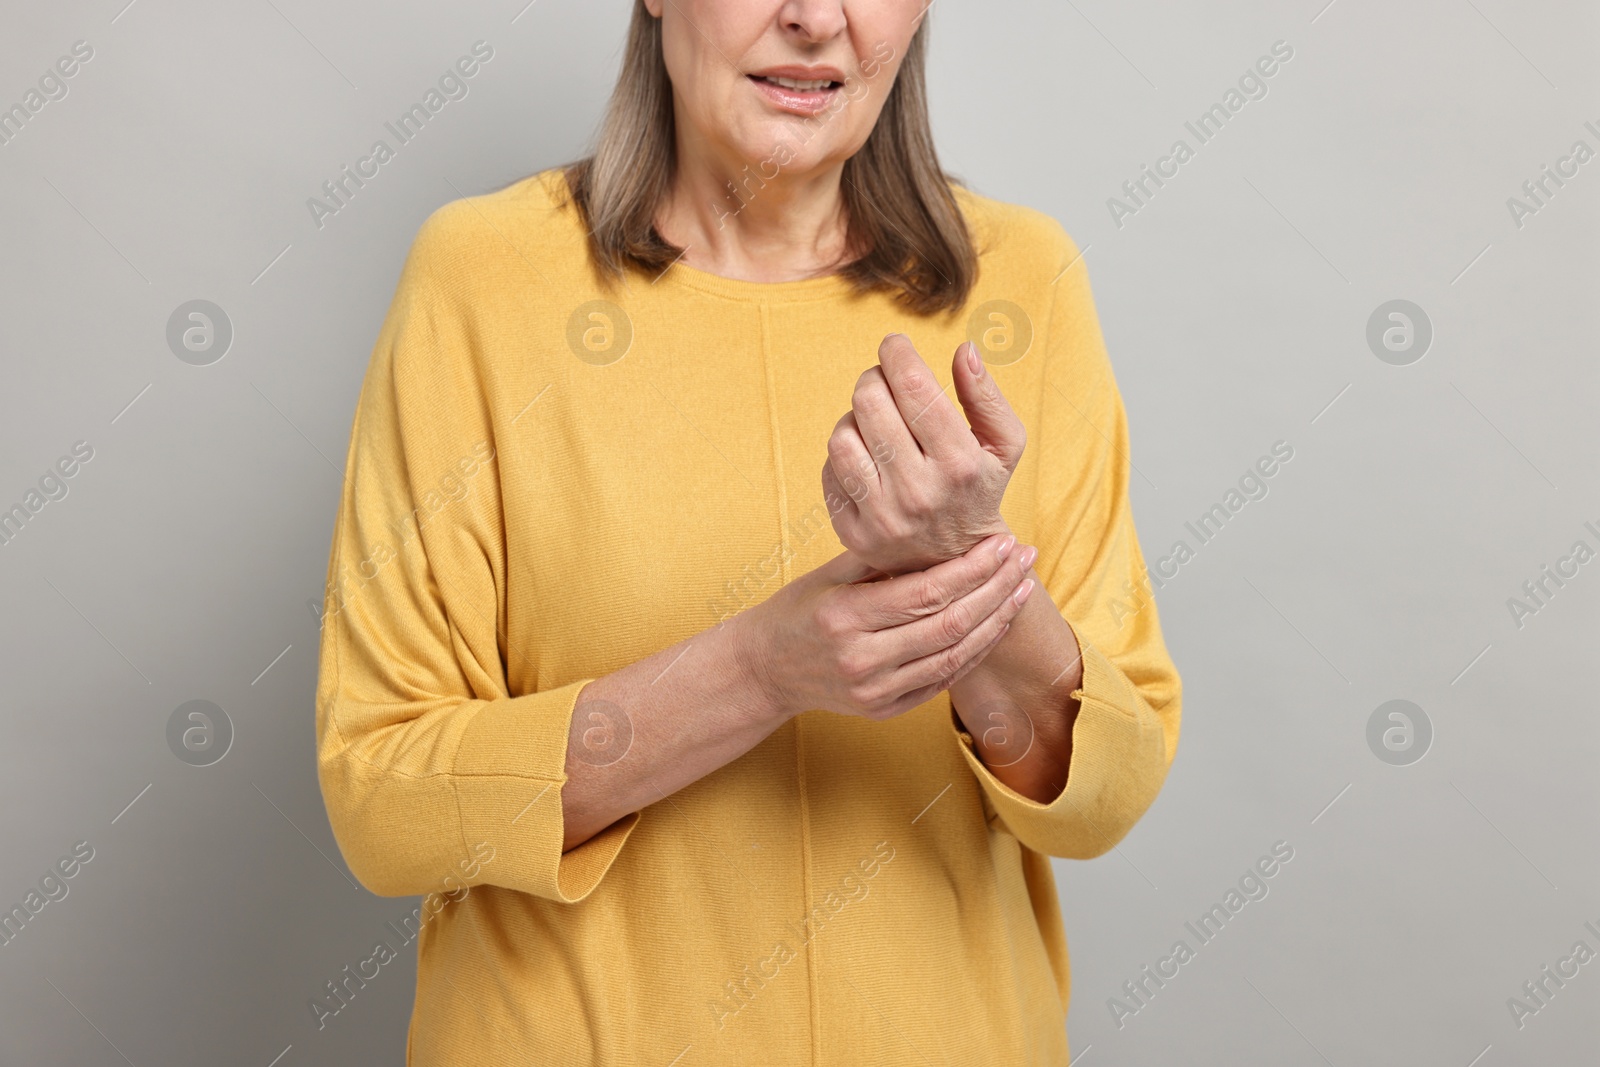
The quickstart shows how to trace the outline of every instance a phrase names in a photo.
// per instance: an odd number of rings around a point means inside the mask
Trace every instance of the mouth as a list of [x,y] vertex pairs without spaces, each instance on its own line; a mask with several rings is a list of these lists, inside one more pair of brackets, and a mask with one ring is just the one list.
[[781,110],[804,115],[814,114],[824,109],[844,85],[843,80],[828,77],[798,78],[781,75],[750,74],[747,78],[769,102]]
[[794,91],[803,92],[808,92],[841,87],[843,82],[826,79],[800,79],[762,75],[749,75],[752,79],[774,85]]

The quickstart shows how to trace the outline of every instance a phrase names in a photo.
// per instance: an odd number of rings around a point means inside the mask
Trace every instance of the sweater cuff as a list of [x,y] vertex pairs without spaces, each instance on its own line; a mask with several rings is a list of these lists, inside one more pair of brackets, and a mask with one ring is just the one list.
[[1082,685],[1071,694],[1081,704],[1072,729],[1072,745],[1067,782],[1062,792],[1045,804],[1018,793],[994,775],[977,754],[972,737],[952,708],[951,723],[963,755],[979,782],[987,801],[1012,835],[1032,850],[1056,857],[1090,858],[1107,852],[1125,836],[1149,804],[1135,799],[1155,795],[1145,780],[1153,776],[1158,784],[1165,772],[1164,739],[1158,724],[1121,671],[1094,646],[1082,643]]
[[486,881],[566,904],[581,902],[600,884],[641,816],[635,811],[563,854],[564,824],[561,790],[566,780],[565,764],[572,713],[580,691],[593,679],[583,679],[551,690],[488,703],[482,707],[465,729],[456,755],[454,785],[464,844],[470,849],[484,841],[494,849]]

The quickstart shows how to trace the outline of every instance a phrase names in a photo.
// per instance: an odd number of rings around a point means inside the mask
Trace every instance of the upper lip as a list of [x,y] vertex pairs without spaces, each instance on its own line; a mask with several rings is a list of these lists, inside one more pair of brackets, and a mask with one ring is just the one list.
[[818,66],[785,65],[761,69],[750,73],[751,77],[764,77],[785,78],[800,81],[818,81],[845,82],[845,76],[838,68],[827,66]]

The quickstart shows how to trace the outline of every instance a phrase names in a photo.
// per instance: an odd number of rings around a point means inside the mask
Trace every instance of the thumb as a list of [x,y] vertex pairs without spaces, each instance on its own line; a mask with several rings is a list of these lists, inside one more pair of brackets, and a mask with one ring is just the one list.
[[952,367],[952,375],[956,394],[973,432],[981,447],[1001,460],[1008,470],[1014,469],[1021,456],[1025,442],[1025,432],[1021,422],[987,370],[975,345],[969,340],[957,348]]
[[852,550],[847,549],[826,562],[814,572],[826,582],[839,585],[858,584],[878,576],[884,576],[882,572],[873,567]]

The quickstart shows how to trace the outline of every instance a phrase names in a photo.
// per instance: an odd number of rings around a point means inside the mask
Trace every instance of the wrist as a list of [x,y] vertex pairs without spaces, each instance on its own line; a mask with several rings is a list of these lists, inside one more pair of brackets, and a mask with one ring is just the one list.
[[1003,519],[997,517],[994,522],[979,528],[959,542],[952,539],[940,547],[927,549],[922,555],[884,561],[868,561],[885,575],[897,577],[903,574],[919,572],[943,562],[963,556],[986,539],[998,534],[1011,536],[1013,532]]
[[775,727],[792,718],[796,711],[788,706],[785,687],[776,678],[770,653],[772,643],[761,623],[758,611],[746,610],[729,618],[719,628],[723,634],[740,696],[738,703],[754,721]]
[[[1015,536],[1008,524],[1001,518],[997,517],[992,523],[984,525],[973,532],[966,541],[949,558],[953,559],[967,554],[983,541],[997,535],[1006,536]],[[1013,546],[1013,550],[1020,548],[1021,537],[1016,537],[1017,543]]]
[[996,534],[1007,535],[1013,535],[1013,531],[1003,517],[996,516],[993,521],[971,542],[974,545],[986,538]]

